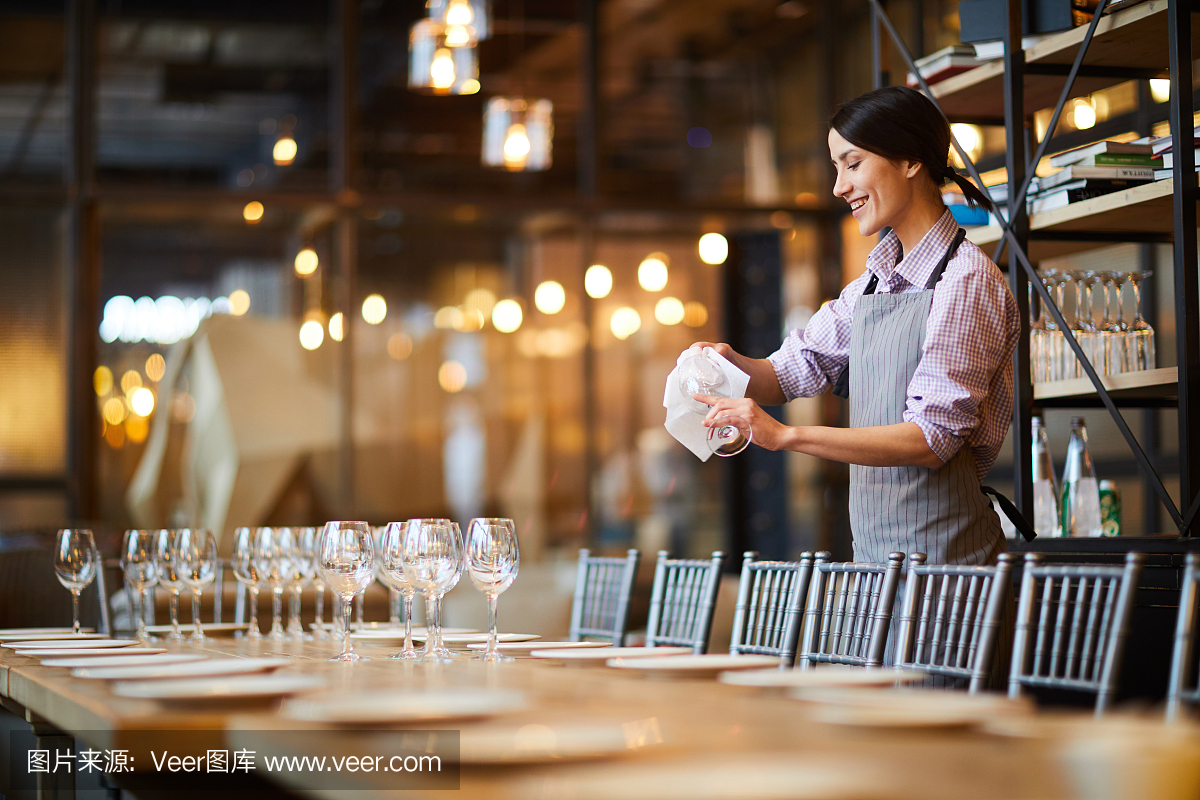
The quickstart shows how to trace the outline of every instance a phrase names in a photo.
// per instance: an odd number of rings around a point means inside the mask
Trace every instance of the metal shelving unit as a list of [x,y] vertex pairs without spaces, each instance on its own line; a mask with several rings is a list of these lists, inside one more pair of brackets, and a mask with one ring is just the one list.
[[[1005,126],[1007,141],[1006,165],[1009,178],[1009,222],[970,230],[967,236],[979,246],[993,246],[993,260],[1009,265],[1010,284],[1027,327],[1029,285],[1061,328],[1087,378],[1033,386],[1030,380],[1028,334],[1022,337],[1014,357],[1016,381],[1013,420],[1014,503],[1032,519],[1030,419],[1035,407],[1105,407],[1131,449],[1146,484],[1166,509],[1181,538],[1200,532],[1200,303],[1197,260],[1197,191],[1193,140],[1194,92],[1171,91],[1169,118],[1175,149],[1173,177],[1028,217],[1024,205],[1034,167],[1044,155],[1065,106],[1072,99],[1127,80],[1170,77],[1173,87],[1192,87],[1192,41],[1200,36],[1200,19],[1186,0],[1152,0],[1105,16],[1106,0],[1100,3],[1090,24],[1048,37],[1026,51],[1021,49],[1022,0],[1008,0],[1008,27],[1004,57],[938,83],[933,89],[921,77],[920,90],[936,101],[949,120]],[[1177,368],[1102,377],[1087,359],[1033,266],[1042,259],[1078,253],[1120,242],[1173,243]],[[1174,406],[1178,414],[1180,502],[1176,504],[1119,409],[1125,408]],[[888,16],[881,0],[871,0],[873,31],[885,30],[911,73],[917,73],[912,56]],[[1034,111],[1053,105],[1054,111],[1044,139],[1037,143],[1029,120]],[[972,161],[955,140],[954,146],[977,185],[984,186]],[[878,35],[873,35],[876,86],[882,85]],[[1035,152],[1027,157],[1026,146],[1035,142]]]

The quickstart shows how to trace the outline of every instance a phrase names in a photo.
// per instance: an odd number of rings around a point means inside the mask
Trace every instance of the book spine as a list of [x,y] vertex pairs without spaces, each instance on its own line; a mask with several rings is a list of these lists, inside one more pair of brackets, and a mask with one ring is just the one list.
[[1125,165],[1132,166],[1141,166],[1153,168],[1160,168],[1164,165],[1162,159],[1146,155],[1110,153],[1102,153],[1095,156],[1092,163],[1097,166]]

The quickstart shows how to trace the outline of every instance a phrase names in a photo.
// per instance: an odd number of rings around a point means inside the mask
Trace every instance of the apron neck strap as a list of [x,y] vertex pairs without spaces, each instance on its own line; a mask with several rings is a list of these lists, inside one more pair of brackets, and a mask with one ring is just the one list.
[[[959,246],[965,239],[966,231],[960,226],[951,244],[931,275],[926,285],[926,290],[933,289],[940,280],[949,262],[955,255]],[[870,295],[875,293],[879,280],[877,274],[873,273],[863,293],[865,295]]]

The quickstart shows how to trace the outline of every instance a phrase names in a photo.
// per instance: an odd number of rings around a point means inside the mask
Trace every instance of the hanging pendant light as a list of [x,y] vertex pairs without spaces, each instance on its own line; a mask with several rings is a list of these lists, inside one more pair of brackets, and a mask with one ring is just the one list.
[[[491,15],[488,0],[427,0],[428,19],[440,24],[463,29],[471,45],[491,37]],[[464,33],[455,30],[452,35],[452,40],[458,40]]]
[[456,32],[449,27],[427,19],[417,22],[412,28],[410,34],[410,55],[409,88],[435,94],[473,94],[479,91],[477,49],[471,44],[456,45],[451,43]]
[[488,103],[485,110],[482,161],[485,166],[499,167],[514,171],[532,171],[549,169],[551,162],[551,146],[553,133],[552,104],[549,99],[534,99],[494,97]]

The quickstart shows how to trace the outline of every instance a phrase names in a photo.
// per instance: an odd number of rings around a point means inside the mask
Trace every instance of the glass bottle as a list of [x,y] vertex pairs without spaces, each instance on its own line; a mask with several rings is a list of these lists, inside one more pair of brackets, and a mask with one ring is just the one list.
[[1048,436],[1041,417],[1036,415],[1032,418],[1033,434],[1032,472],[1034,501],[1034,529],[1039,536],[1062,537],[1063,531],[1058,482],[1048,444]]
[[1071,431],[1062,483],[1062,526],[1065,535],[1083,537],[1098,537],[1102,535],[1099,489],[1093,464],[1087,445],[1087,436],[1084,417],[1073,417],[1071,421]]

